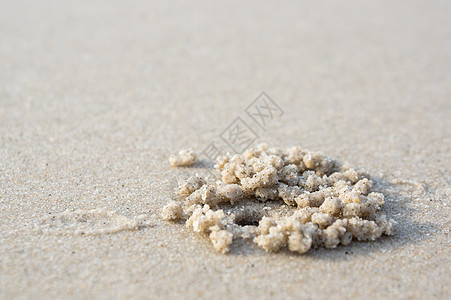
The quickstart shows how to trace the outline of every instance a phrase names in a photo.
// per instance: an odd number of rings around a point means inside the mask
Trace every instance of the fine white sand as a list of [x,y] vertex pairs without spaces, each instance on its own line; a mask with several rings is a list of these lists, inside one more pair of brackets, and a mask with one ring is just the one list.
[[[446,299],[451,297],[450,185],[451,145],[451,3],[444,1],[345,1],[320,4],[306,1],[219,1],[16,1],[0,1],[0,299],[104,298],[215,298],[351,299]],[[266,130],[253,126],[259,141],[284,148],[295,145],[322,152],[357,167],[364,167],[376,178],[373,189],[387,195],[384,211],[398,222],[396,235],[369,242],[355,242],[332,250],[317,249],[300,256],[289,252],[269,253],[250,245],[234,243],[227,255],[216,253],[210,242],[180,224],[168,223],[159,217],[163,206],[174,198],[174,188],[195,172],[207,173],[203,165],[172,169],[168,162],[169,154],[188,147],[199,153],[213,141],[220,141],[220,134],[238,117],[250,124],[254,124],[244,110],[263,89],[284,112],[270,121]]]

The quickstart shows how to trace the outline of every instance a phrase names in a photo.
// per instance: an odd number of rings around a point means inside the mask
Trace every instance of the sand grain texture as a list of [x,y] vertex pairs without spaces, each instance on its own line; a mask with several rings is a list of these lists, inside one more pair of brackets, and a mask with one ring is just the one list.
[[[450,299],[450,252],[451,76],[451,3],[444,1],[351,1],[323,4],[300,1],[155,2],[97,1],[0,1],[0,213],[0,299],[170,298],[317,299]],[[167,161],[169,154],[189,147],[199,153],[238,116],[251,123],[243,111],[263,89],[285,111],[282,117],[273,119],[266,131],[254,126],[262,141],[282,148],[298,145],[336,157],[356,167],[364,167],[375,178],[373,189],[386,195],[384,210],[397,221],[397,234],[368,243],[355,242],[332,250],[321,249],[300,255],[287,252],[270,253],[238,243],[225,255],[216,252],[210,242],[199,238],[189,229],[159,219],[163,205],[173,198],[173,190],[194,172],[206,172],[202,166],[172,169]],[[114,212],[114,218],[92,215],[80,224],[61,215],[65,212],[95,211]],[[112,229],[125,221],[131,228],[101,235],[59,234],[74,229]],[[35,227],[56,215],[57,221],[49,232],[39,232]]]

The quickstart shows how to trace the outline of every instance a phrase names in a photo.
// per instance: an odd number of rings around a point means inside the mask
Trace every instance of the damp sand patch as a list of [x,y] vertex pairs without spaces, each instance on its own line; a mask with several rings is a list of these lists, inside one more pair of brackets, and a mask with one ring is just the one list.
[[[233,155],[227,154],[218,158],[215,167],[219,175],[219,180],[215,181],[195,174],[177,188],[175,199],[169,202],[162,210],[162,218],[169,221],[184,221],[186,226],[210,239],[215,249],[221,253],[226,253],[235,239],[248,239],[263,250],[274,252],[286,248],[291,251],[305,253],[310,249],[319,247],[334,248],[341,244],[348,245],[354,240],[363,241],[372,241],[384,234],[392,236],[396,222],[381,212],[384,202],[384,194],[371,191],[373,184],[368,173],[362,169],[355,169],[323,154],[295,147],[284,150],[261,145],[247,150],[241,155]],[[195,159],[186,159],[186,152],[179,152],[181,164],[170,164],[187,166],[194,163]],[[172,156],[172,162],[178,158]]]

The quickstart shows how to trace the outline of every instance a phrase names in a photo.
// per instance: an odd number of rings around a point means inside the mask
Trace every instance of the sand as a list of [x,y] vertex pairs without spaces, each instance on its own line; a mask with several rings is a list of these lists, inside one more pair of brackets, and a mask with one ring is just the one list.
[[[363,241],[373,241],[384,234],[391,235],[395,232],[396,222],[381,213],[386,197],[380,192],[370,192],[373,185],[371,177],[364,169],[356,170],[347,163],[340,162],[319,152],[313,152],[298,146],[282,149],[261,144],[246,150],[241,154],[227,154],[216,159],[215,169],[217,180],[195,174],[175,190],[175,198],[163,207],[161,217],[168,221],[186,221],[186,226],[201,234],[209,237],[215,249],[223,254],[228,252],[234,240],[243,239],[252,241],[261,248],[269,252],[275,252],[285,248],[303,254],[313,248],[325,247],[331,250],[341,244],[347,246],[354,240]],[[173,166],[186,166],[186,163],[174,164],[175,161],[186,162],[185,156],[190,158],[191,165],[195,164],[194,154],[186,156],[186,151],[180,150],[180,158],[172,155],[168,162]]]
[[[451,4],[444,1],[352,1],[324,4],[300,2],[150,2],[98,1],[1,1],[0,27],[0,299],[95,298],[220,298],[349,299],[375,298],[444,299],[451,297],[450,227],[451,103]],[[302,255],[286,252],[271,253],[235,243],[228,254],[217,254],[210,242],[197,236],[189,229],[160,219],[162,207],[173,198],[174,188],[194,172],[207,173],[203,165],[173,169],[168,162],[169,154],[188,147],[200,154],[212,141],[221,141],[221,134],[238,117],[253,127],[255,141],[285,148],[297,144],[367,169],[375,177],[373,189],[386,195],[385,212],[397,221],[397,234],[370,242],[355,242],[332,250],[320,249]],[[257,126],[244,110],[264,90],[284,112],[263,127]]]

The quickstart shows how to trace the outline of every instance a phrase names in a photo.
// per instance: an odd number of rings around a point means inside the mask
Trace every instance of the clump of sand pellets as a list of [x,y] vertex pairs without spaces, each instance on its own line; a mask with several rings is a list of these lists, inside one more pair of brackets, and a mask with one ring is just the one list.
[[197,158],[197,155],[190,149],[182,149],[176,154],[172,154],[169,158],[169,162],[171,166],[175,167],[186,166],[190,166],[194,164]]
[[293,147],[284,151],[278,148],[268,148],[265,144],[247,150],[241,155],[227,154],[218,158],[215,167],[219,174],[219,181],[208,180],[197,174],[191,177],[176,190],[176,198],[163,208],[162,217],[167,220],[176,221],[184,220],[187,227],[191,228],[194,232],[208,236],[216,250],[222,253],[227,253],[233,241],[240,238],[251,241],[266,251],[277,251],[284,248],[300,253],[306,253],[309,249],[318,247],[335,248],[340,244],[347,245],[353,240],[364,241],[375,240],[383,234],[390,235],[394,233],[395,221],[386,217],[381,211],[384,201],[384,194],[371,191],[372,183],[366,171],[352,168],[346,163],[342,164],[335,160],[320,153]]

